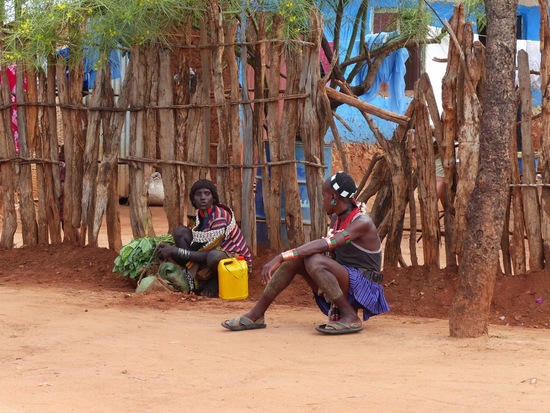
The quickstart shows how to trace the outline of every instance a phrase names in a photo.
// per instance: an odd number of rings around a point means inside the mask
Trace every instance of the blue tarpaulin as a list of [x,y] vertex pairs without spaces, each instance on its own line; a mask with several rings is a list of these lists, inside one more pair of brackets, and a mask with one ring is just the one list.
[[[84,72],[83,89],[87,90],[93,88],[97,74],[95,66],[99,58],[99,50],[89,47],[84,49],[84,60],[83,58]],[[119,50],[111,50],[109,56],[109,60],[112,80],[121,78],[121,62]],[[57,51],[56,55],[61,55],[68,59],[69,53],[69,48],[64,48]]]

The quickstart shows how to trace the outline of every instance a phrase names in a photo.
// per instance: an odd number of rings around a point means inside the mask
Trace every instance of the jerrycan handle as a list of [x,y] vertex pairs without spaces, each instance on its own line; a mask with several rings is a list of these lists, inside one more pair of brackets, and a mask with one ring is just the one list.
[[232,258],[226,258],[219,261],[218,266],[225,266],[232,263],[236,259]]

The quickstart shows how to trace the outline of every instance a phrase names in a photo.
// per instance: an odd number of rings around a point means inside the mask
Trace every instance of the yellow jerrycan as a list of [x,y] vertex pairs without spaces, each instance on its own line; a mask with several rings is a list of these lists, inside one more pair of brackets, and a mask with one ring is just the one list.
[[247,261],[241,256],[237,258],[229,258],[221,260],[218,265],[219,293],[219,298],[226,300],[245,300],[248,296],[248,268]]

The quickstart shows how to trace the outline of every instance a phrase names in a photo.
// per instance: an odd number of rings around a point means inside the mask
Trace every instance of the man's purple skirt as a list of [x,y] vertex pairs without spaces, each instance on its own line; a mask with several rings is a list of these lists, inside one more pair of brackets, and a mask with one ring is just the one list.
[[[382,285],[368,280],[363,276],[362,272],[355,268],[350,267],[346,267],[348,271],[350,282],[348,297],[348,301],[353,308],[358,309],[363,308],[363,320],[367,320],[372,316],[388,312],[390,309],[385,297]],[[314,293],[315,300],[318,306],[325,315],[329,315],[330,303],[325,300],[325,298]]]

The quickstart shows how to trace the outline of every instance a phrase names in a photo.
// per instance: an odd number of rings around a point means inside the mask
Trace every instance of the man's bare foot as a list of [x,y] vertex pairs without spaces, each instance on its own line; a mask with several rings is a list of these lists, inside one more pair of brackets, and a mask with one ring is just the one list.
[[354,315],[341,315],[339,320],[338,321],[343,324],[344,324],[349,327],[361,327],[362,325],[362,321],[357,315],[353,314]]

